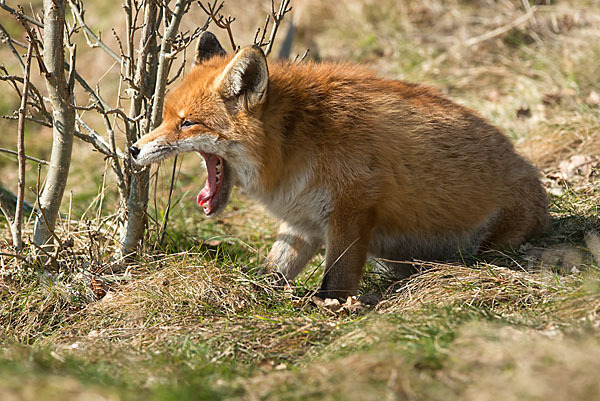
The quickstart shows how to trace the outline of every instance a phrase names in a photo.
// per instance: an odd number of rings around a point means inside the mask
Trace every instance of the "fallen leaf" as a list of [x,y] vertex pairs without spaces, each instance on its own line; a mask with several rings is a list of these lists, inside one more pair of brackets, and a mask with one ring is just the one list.
[[600,105],[600,94],[594,90],[592,90],[589,94],[585,101],[586,101],[587,104],[594,105]]
[[283,363],[281,363],[274,367],[275,370],[283,370],[287,369],[287,365]]
[[572,156],[567,160],[562,161],[559,165],[560,177],[565,180],[570,180],[578,176],[585,178],[589,178],[594,168],[598,165],[598,161],[594,159],[589,156],[579,154]]
[[366,309],[364,304],[356,297],[352,296],[353,297],[348,297],[346,301],[342,306],[341,311],[340,309],[340,314],[345,315],[350,315],[360,313]]

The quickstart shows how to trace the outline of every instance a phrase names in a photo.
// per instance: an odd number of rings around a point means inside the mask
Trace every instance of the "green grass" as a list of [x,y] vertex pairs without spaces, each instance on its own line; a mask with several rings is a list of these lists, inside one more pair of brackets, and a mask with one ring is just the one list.
[[[103,182],[104,160],[85,144],[77,143],[57,234],[74,245],[58,252],[59,264],[46,272],[29,259],[23,262],[4,257],[0,258],[0,399],[5,400],[378,400],[590,400],[598,398],[600,303],[600,191],[597,166],[590,174],[559,178],[560,163],[577,154],[600,155],[598,105],[588,103],[590,92],[600,90],[597,57],[600,52],[594,31],[600,12],[597,3],[557,1],[537,9],[536,20],[469,49],[462,42],[508,23],[524,13],[522,2],[406,1],[363,2],[352,0],[341,3],[313,2],[299,10],[297,53],[308,47],[318,57],[363,62],[383,75],[426,83],[475,110],[506,131],[521,152],[537,164],[550,191],[551,230],[518,249],[486,252],[457,264],[427,264],[428,270],[401,283],[390,282],[369,269],[358,294],[381,298],[377,305],[339,313],[315,306],[310,297],[321,281],[323,253],[317,255],[289,291],[273,289],[268,278],[260,275],[259,267],[274,240],[278,223],[238,192],[219,219],[207,220],[194,202],[205,175],[194,156],[180,157],[165,240],[159,244],[158,227],[166,212],[172,164],[169,160],[153,171],[148,235],[144,251],[128,269],[112,258],[116,247],[117,192],[110,171]],[[234,29],[238,38],[253,37],[256,27],[247,21],[263,19],[264,7],[248,7],[247,1],[230,0],[225,13],[245,10]],[[27,130],[27,153],[48,159],[50,130],[36,131],[32,124]],[[1,181],[8,186],[16,180],[15,158],[0,156]],[[1,226],[0,249],[10,252],[8,230]],[[36,186],[37,167],[28,165],[27,186]],[[102,283],[107,294],[92,291],[91,276]],[[518,120],[516,110],[529,106],[532,117]],[[18,102],[2,97],[0,111],[7,111]],[[0,137],[0,146],[15,148],[10,134]],[[2,120],[0,128],[13,133],[16,124]],[[117,25],[106,15],[99,28]],[[94,56],[81,44],[77,50],[89,58]],[[28,190],[27,199],[33,203],[36,197]],[[202,16],[192,9],[193,22]]]

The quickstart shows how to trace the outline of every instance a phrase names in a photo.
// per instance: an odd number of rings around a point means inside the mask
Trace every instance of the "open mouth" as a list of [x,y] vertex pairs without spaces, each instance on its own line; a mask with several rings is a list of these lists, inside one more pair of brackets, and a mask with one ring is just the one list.
[[224,209],[228,200],[231,188],[231,182],[229,170],[224,159],[214,154],[200,152],[205,161],[208,176],[204,187],[197,196],[197,204],[203,208],[204,213],[208,216],[214,215]]

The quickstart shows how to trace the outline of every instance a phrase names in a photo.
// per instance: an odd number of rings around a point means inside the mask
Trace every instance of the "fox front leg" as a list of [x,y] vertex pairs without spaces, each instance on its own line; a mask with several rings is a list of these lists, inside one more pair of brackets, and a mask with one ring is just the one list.
[[342,210],[334,213],[330,216],[327,237],[326,266],[321,288],[318,295],[322,298],[345,298],[356,293],[362,277],[368,251],[372,227],[372,213],[368,212],[353,213],[347,210]]
[[321,240],[305,233],[283,222],[279,229],[276,241],[273,246],[266,259],[264,265],[267,271],[274,271],[282,276],[280,284],[285,284],[285,282],[291,282],[302,270],[314,255],[321,244]]

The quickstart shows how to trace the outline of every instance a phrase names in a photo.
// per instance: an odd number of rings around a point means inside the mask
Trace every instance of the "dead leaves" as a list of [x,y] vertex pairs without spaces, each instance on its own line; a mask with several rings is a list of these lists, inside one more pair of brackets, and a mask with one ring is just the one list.
[[589,179],[593,171],[598,165],[598,160],[586,155],[578,154],[570,157],[570,158],[559,163],[559,167],[558,178],[562,179],[566,181],[577,179],[579,177],[586,179]]
[[564,192],[563,187],[565,183],[569,183],[574,187],[580,187],[588,184],[592,178],[598,174],[597,170],[600,163],[597,158],[581,154],[574,154],[570,158],[560,162],[557,169],[550,171],[546,174],[546,185],[550,193],[557,196],[561,196]]
[[340,316],[340,317],[360,314],[366,311],[366,305],[361,302],[356,296],[349,296],[343,304],[337,299],[327,298],[323,300],[319,297],[313,296],[311,300],[313,304],[323,311],[334,316]]

